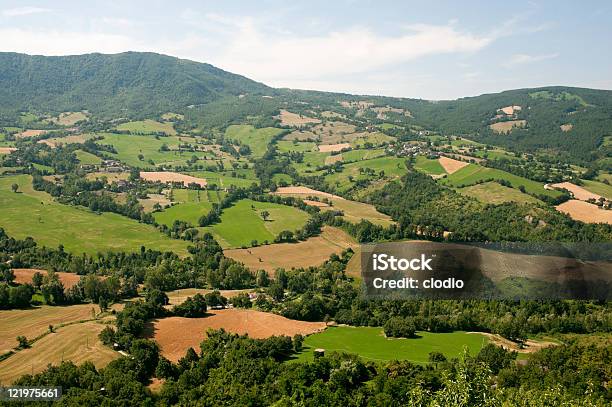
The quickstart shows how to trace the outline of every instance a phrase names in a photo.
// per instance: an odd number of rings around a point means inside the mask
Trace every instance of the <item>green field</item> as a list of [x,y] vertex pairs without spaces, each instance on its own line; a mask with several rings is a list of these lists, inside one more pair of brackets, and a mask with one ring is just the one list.
[[200,217],[208,213],[212,208],[212,203],[218,203],[223,197],[225,193],[221,191],[180,189],[175,189],[171,191],[173,199],[176,204],[167,209],[159,212],[155,212],[153,215],[157,223],[166,225],[171,228],[175,220],[179,220],[187,222],[194,226],[198,226],[198,222]]
[[[359,161],[344,165],[342,172],[333,173],[325,176],[325,180],[331,185],[336,187],[341,191],[347,191],[352,185],[349,176],[352,176],[354,180],[365,179],[380,179],[380,172],[384,171],[384,176],[393,178],[403,175],[407,172],[405,165],[405,159],[396,157],[383,157],[372,159]],[[375,170],[376,175],[372,178],[360,173],[360,168]]]
[[506,202],[529,203],[541,203],[541,201],[528,194],[523,193],[516,189],[503,186],[496,182],[487,182],[457,189],[457,191],[465,195],[471,196],[485,203],[499,204]]
[[236,140],[251,147],[251,155],[254,157],[261,157],[266,152],[268,144],[272,141],[273,137],[281,133],[284,130],[270,127],[257,129],[250,125],[230,125],[225,132],[225,137],[232,140]]
[[101,164],[102,160],[102,159],[88,152],[81,150],[76,150],[75,153],[77,158],[81,164],[90,165],[97,165]]
[[250,169],[245,170],[236,170],[236,174],[242,174],[246,178],[232,177],[232,171],[215,172],[209,171],[204,171],[190,172],[187,174],[197,177],[206,179],[209,185],[216,185],[220,188],[226,188],[230,186],[243,187],[249,187],[254,183],[259,184],[259,180],[257,179],[253,170]]
[[583,188],[591,192],[602,196],[608,199],[612,199],[612,186],[605,184],[606,183],[590,180],[583,180]]
[[[162,164],[179,165],[183,165],[194,155],[200,158],[212,158],[210,152],[201,152],[177,151],[182,138],[175,136],[157,138],[153,136],[141,135],[133,135],[104,133],[104,139],[97,141],[97,144],[104,145],[112,145],[116,150],[118,154],[110,154],[121,161],[132,166],[143,168],[148,168],[152,166],[147,161],[152,159],[156,166]],[[162,151],[160,150],[164,144],[168,147],[170,151]],[[141,162],[138,157],[140,153],[145,157]]]
[[[51,196],[43,192],[33,191],[31,183],[31,177],[27,175],[0,177],[0,225],[10,236],[21,239],[30,236],[40,244],[55,248],[62,243],[68,252],[94,254],[99,252],[114,251],[138,252],[142,245],[148,248],[166,251],[174,251],[180,254],[186,254],[187,242],[169,238],[159,232],[153,227],[113,213],[96,214],[88,209],[60,204],[54,201]],[[19,184],[19,193],[13,193],[9,187],[14,183]]]
[[355,139],[350,143],[353,147],[360,148],[364,148],[366,143],[370,143],[373,145],[379,145],[386,142],[391,142],[397,139],[383,133],[377,132],[368,133],[365,137],[360,137]]
[[117,130],[125,131],[129,131],[133,133],[143,134],[160,133],[164,133],[170,135],[176,135],[177,133],[173,126],[174,125],[170,122],[161,123],[154,120],[147,119],[142,121],[134,121],[121,124],[117,126]]
[[342,153],[343,162],[349,162],[370,159],[377,158],[385,155],[385,149],[361,149],[359,150],[352,150]]
[[313,361],[313,349],[322,348],[328,353],[335,351],[356,354],[367,360],[379,361],[398,360],[406,360],[418,364],[427,364],[429,352],[441,352],[449,359],[455,357],[460,357],[466,345],[471,354],[475,355],[488,341],[484,336],[477,334],[472,334],[464,332],[442,333],[417,332],[418,338],[407,339],[401,338],[386,338],[381,327],[353,327],[343,326],[341,327],[329,327],[323,332],[311,335],[306,338],[304,344],[304,349],[298,356],[297,360],[304,361]]
[[316,149],[316,144],[313,142],[295,142],[291,141],[279,140],[276,144],[277,148],[279,152],[292,152],[290,151],[299,152],[307,152],[312,151]]
[[[271,243],[281,231],[288,230],[294,231],[303,227],[309,217],[307,213],[296,208],[278,204],[245,199],[239,201],[229,208],[223,210],[221,217],[221,222],[202,229],[212,233],[217,239],[223,248],[232,248],[246,246],[251,246],[251,241],[256,240],[261,243],[267,240]],[[271,214],[268,220],[264,221],[260,214],[264,209]]]
[[415,169],[424,173],[429,174],[439,175],[446,174],[446,172],[437,159],[429,159],[423,156],[417,156],[414,166]]
[[538,182],[514,175],[504,171],[496,169],[484,167],[476,164],[469,164],[449,176],[440,182],[456,187],[461,186],[468,186],[487,179],[502,179],[510,182],[513,188],[519,188],[521,185],[525,187],[526,191],[530,193],[555,197],[560,196],[561,192],[554,190],[545,190],[543,184]]

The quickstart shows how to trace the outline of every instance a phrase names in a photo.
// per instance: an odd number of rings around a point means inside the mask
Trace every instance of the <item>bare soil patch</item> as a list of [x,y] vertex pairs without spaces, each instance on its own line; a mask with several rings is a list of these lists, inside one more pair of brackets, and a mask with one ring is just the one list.
[[[169,299],[169,305],[177,305],[183,303],[188,297],[192,297],[197,294],[204,295],[213,291],[214,290],[209,289],[195,288],[187,288],[166,292]],[[244,289],[242,290],[219,290],[221,295],[227,298],[231,298],[241,293],[248,293],[254,291],[251,289]]]
[[576,199],[585,201],[591,199],[599,200],[601,196],[593,193],[579,186],[569,182],[564,182],[551,185],[552,187],[562,189],[566,189],[571,192]]
[[338,143],[340,144],[323,145],[319,145],[318,148],[320,152],[338,152],[343,150],[344,149],[350,148],[350,144],[348,143]]
[[209,310],[209,316],[202,318],[194,318],[172,317],[155,320],[149,324],[147,336],[153,338],[160,346],[162,355],[175,362],[182,358],[190,347],[197,351],[201,342],[206,339],[206,330],[211,329],[224,329],[230,332],[240,334],[247,334],[253,338],[265,338],[282,335],[293,336],[297,334],[307,335],[325,330],[326,324],[322,322],[311,322],[291,320],[278,315],[254,310],[237,309]]
[[500,122],[489,125],[494,132],[501,134],[509,133],[512,129],[516,127],[518,128],[522,128],[526,126],[527,122],[526,120],[512,120],[508,121]]
[[308,117],[300,114],[293,113],[283,109],[281,109],[278,117],[281,121],[281,125],[286,126],[291,126],[300,127],[308,124],[315,123],[321,123],[320,119]]
[[572,130],[573,128],[573,124],[564,124],[560,126],[560,129],[564,132],[568,132]]
[[159,204],[163,208],[168,205],[172,205],[172,201],[168,199],[166,195],[162,194],[148,194],[146,199],[138,199],[139,203],[143,206],[143,209],[147,212],[152,212],[155,204]]
[[555,207],[559,212],[568,214],[572,219],[581,221],[587,223],[603,223],[612,224],[612,211],[601,209],[596,205],[586,202],[578,200],[570,200]]
[[513,105],[515,106],[507,106],[500,109],[497,111],[501,111],[505,114],[510,116],[516,114],[514,113],[522,110],[522,107],[518,105]]
[[83,112],[63,112],[59,116],[49,119],[49,123],[50,122],[65,126],[72,126],[80,121],[87,120],[87,115]]
[[12,152],[17,150],[17,148],[11,147],[0,147],[0,154],[8,154],[12,153]]
[[186,186],[191,183],[195,183],[203,187],[207,186],[207,181],[204,179],[191,176],[174,172],[140,172],[140,177],[148,181],[167,183],[171,183],[176,182],[182,183]]
[[440,164],[448,174],[452,174],[457,171],[466,166],[470,164],[469,163],[453,159],[448,157],[443,156],[438,159],[438,160]]
[[[15,276],[15,282],[21,284],[32,284],[32,277],[37,271],[44,276],[48,275],[46,270],[26,268],[15,268],[17,269],[12,269]],[[56,272],[56,274],[66,289],[71,287],[77,284],[80,280],[81,276],[77,274],[73,273],[61,272]]]
[[243,263],[250,269],[254,271],[262,269],[272,273],[278,268],[289,269],[322,265],[333,254],[339,254],[347,248],[358,246],[353,238],[341,230],[330,226],[325,226],[320,235],[297,243],[280,243],[244,249],[232,249],[223,251],[226,256]]

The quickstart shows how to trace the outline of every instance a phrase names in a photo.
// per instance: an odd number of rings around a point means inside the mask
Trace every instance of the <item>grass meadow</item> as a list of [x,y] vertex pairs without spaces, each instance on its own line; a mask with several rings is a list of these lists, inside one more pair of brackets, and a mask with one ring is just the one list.
[[442,333],[417,332],[418,338],[386,338],[383,333],[383,329],[379,327],[357,327],[341,326],[339,327],[329,327],[323,332],[311,335],[306,338],[304,344],[304,349],[298,356],[296,360],[303,361],[313,361],[313,350],[320,348],[324,349],[326,353],[333,352],[340,352],[356,354],[364,359],[374,361],[407,360],[416,364],[427,364],[429,352],[441,352],[449,359],[455,357],[460,357],[465,346],[473,356],[488,342],[487,338],[479,334],[462,332]]

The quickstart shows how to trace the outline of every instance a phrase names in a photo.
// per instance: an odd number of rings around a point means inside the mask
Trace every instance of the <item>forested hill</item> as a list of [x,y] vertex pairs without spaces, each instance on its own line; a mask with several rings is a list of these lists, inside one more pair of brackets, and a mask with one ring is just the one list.
[[29,110],[51,112],[89,110],[98,114],[115,115],[125,112],[147,114],[171,111],[179,108],[211,102],[225,96],[234,96],[246,93],[257,94],[267,94],[273,89],[239,75],[227,72],[210,65],[153,53],[128,52],[117,54],[91,54],[53,57],[45,56],[35,56],[13,53],[0,53],[0,111],[7,113]]

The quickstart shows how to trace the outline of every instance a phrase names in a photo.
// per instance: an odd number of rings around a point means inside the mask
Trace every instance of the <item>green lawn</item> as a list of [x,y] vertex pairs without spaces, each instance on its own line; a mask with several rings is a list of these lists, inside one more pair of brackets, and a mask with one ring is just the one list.
[[88,152],[81,150],[76,150],[75,153],[77,158],[81,164],[92,165],[97,165],[101,163],[102,159]]
[[[220,244],[225,248],[232,248],[246,246],[251,246],[251,241],[256,240],[261,243],[267,240],[271,243],[282,230],[294,231],[303,227],[309,217],[307,213],[296,208],[279,204],[253,201],[248,199],[237,201],[232,207],[223,210],[221,222],[205,228],[203,231],[208,231],[218,238]],[[269,211],[270,216],[265,223],[261,216],[263,210]]]
[[417,156],[415,161],[414,168],[419,171],[429,174],[439,175],[446,174],[446,172],[437,159],[429,159],[423,156]]
[[489,341],[482,335],[463,332],[441,333],[417,332],[418,338],[407,339],[403,338],[386,338],[381,327],[351,327],[343,326],[341,327],[329,327],[323,332],[311,335],[306,338],[304,344],[306,348],[298,355],[297,360],[304,361],[312,361],[314,349],[320,348],[328,352],[335,351],[356,354],[367,360],[379,361],[398,360],[406,360],[418,364],[427,364],[429,352],[441,352],[448,358],[459,357],[463,352],[465,345],[469,350],[471,355],[475,355]]
[[547,195],[552,197],[556,197],[561,195],[560,191],[552,190],[548,190],[544,189],[544,184],[518,176],[509,173],[501,170],[485,167],[475,164],[469,164],[449,176],[440,182],[454,186],[465,186],[472,185],[480,181],[490,179],[500,179],[507,180],[515,188],[519,188],[522,184],[527,192],[542,195]]
[[134,121],[121,124],[117,126],[117,130],[124,130],[129,131],[135,133],[145,134],[158,133],[164,133],[170,135],[176,135],[177,133],[173,126],[173,123],[169,122],[161,123],[154,120],[147,119],[142,121]]
[[[36,240],[38,244],[54,248],[62,244],[68,252],[94,254],[98,252],[117,251],[138,252],[141,246],[164,251],[174,251],[180,254],[186,254],[187,242],[166,237],[153,227],[113,213],[95,214],[88,209],[60,204],[54,201],[51,196],[43,192],[33,191],[31,183],[31,177],[26,175],[0,177],[0,225],[10,236],[21,239],[30,236]],[[19,193],[13,193],[10,188],[13,183],[19,184]]]
[[348,162],[371,159],[380,157],[385,155],[385,149],[362,149],[360,150],[352,150],[342,153],[343,161]]
[[244,144],[248,145],[251,149],[251,153],[253,157],[261,157],[266,152],[268,144],[272,141],[272,138],[282,132],[282,129],[268,127],[264,128],[258,129],[250,125],[230,125],[225,132],[225,137],[232,140],[237,140]]

